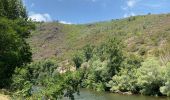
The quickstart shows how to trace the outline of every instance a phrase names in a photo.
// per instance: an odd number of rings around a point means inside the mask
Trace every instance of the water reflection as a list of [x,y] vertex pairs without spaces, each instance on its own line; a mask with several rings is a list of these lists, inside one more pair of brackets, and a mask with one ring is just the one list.
[[[80,95],[75,94],[75,100],[170,100],[170,98],[164,97],[165,98],[161,97],[152,97],[148,96],[136,95],[124,95],[111,93],[103,92],[98,92],[90,90],[85,89],[81,89],[80,91]],[[69,100],[68,98],[64,98],[63,100]]]

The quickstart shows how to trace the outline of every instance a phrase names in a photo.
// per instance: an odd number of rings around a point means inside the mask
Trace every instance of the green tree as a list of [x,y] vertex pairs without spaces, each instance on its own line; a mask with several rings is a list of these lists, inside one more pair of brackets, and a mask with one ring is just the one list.
[[83,63],[83,60],[80,53],[78,53],[74,55],[72,59],[73,63],[74,62],[76,69],[79,69],[80,68],[82,63]]
[[119,39],[115,38],[111,39],[106,43],[107,48],[106,51],[106,54],[107,52],[109,63],[108,61],[108,66],[107,66],[110,79],[113,77],[111,76],[113,76],[119,72],[121,67],[124,60],[122,49],[124,49],[121,47],[123,47],[122,43]]
[[0,83],[0,87],[1,87],[7,84],[7,80],[9,80],[6,78],[10,77],[12,72],[18,64],[17,64],[19,60],[19,55],[20,57],[19,53],[20,51],[18,47],[22,47],[20,45],[22,44],[22,40],[20,39],[18,33],[17,35],[15,31],[14,31],[12,27],[10,27],[7,19],[2,19],[1,17],[0,22],[0,45],[1,43],[0,48],[0,81],[1,79]]
[[[52,60],[44,60],[40,61],[34,62],[22,68],[16,68],[15,73],[12,78],[13,82],[12,83],[12,90],[16,93],[14,93],[16,97],[32,98],[33,100],[36,99],[40,98],[41,99],[43,98],[55,100],[65,96],[68,97],[73,100],[74,98],[73,94],[79,91],[79,86],[83,76],[83,74],[81,71],[69,72],[69,71],[65,73],[61,74],[57,70],[58,65],[57,65],[56,61]],[[40,87],[37,92],[35,89],[39,87]]]
[[143,62],[141,67],[137,69],[137,74],[138,80],[137,78],[137,83],[140,88],[140,93],[146,95],[153,95],[153,96],[157,95],[161,95],[160,88],[163,84],[164,83],[163,78],[161,74],[162,69],[160,65],[158,60],[155,58],[148,58]]
[[[26,64],[27,63],[31,61],[31,54],[29,45],[27,44],[25,40],[19,32],[20,31],[24,29],[24,26],[22,27],[19,26],[21,25],[15,24],[19,21],[12,21],[5,18],[0,18],[0,52],[0,81],[0,87],[3,87],[4,85],[8,85],[9,82],[8,82],[13,73],[13,72],[17,66],[19,67]],[[14,29],[17,27],[18,27],[18,29]]]
[[14,19],[22,18],[27,19],[28,17],[27,16],[26,9],[23,5],[22,0],[0,0],[0,9],[1,13],[0,11],[0,17],[5,17],[9,19],[16,20]]
[[139,91],[139,89],[137,83],[137,79],[138,77],[136,76],[137,70],[141,65],[142,59],[139,57],[135,55],[129,54],[131,55],[125,55],[127,56],[124,62],[123,63],[123,64],[119,73],[114,76],[113,77],[111,81],[109,82],[108,87],[112,87],[111,88],[110,90],[114,92],[116,91],[127,92],[138,93]]
[[88,45],[85,46],[83,50],[84,50],[84,53],[86,60],[87,63],[92,57],[93,55],[93,46],[92,46],[88,44]]
[[27,19],[27,16],[25,7],[23,5],[21,0],[0,0],[0,43],[0,71],[0,88],[5,87],[9,87],[11,77],[16,67],[20,67],[32,61],[32,53],[30,52],[31,50],[27,42],[26,43],[26,38],[28,38],[30,34],[30,31],[34,29],[35,27],[33,23]]
[[120,40],[116,38],[112,38],[114,39],[109,39],[109,40],[102,44],[98,47],[97,48],[93,55],[94,55],[92,59],[88,62],[90,66],[87,71],[87,76],[83,83],[85,87],[88,87],[99,91],[100,90],[108,90],[111,88],[106,86],[107,82],[109,82],[112,78],[114,75],[118,74],[122,66],[124,61],[124,57],[122,49],[123,46]]
[[4,8],[3,3],[4,2],[0,1],[0,16],[3,16],[5,12]]

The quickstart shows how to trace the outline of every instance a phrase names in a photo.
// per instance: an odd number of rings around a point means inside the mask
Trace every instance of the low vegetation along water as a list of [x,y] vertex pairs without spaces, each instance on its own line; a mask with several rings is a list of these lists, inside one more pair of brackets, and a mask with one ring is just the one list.
[[[75,94],[75,100],[170,100],[170,98],[164,97],[153,97],[149,96],[137,95],[125,95],[112,93],[104,92],[97,92],[92,90],[86,89],[81,89],[80,91],[80,95]],[[65,98],[62,100],[68,100],[70,99]]]

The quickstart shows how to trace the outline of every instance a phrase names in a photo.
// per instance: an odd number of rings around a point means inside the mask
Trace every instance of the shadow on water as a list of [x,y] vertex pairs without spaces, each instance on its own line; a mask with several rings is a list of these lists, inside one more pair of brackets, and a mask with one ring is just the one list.
[[[117,94],[105,92],[98,92],[86,89],[81,89],[80,91],[80,95],[75,94],[75,100],[170,100],[170,98],[166,97],[153,97],[149,96],[135,95],[127,95]],[[61,100],[69,100],[68,98],[64,98]]]

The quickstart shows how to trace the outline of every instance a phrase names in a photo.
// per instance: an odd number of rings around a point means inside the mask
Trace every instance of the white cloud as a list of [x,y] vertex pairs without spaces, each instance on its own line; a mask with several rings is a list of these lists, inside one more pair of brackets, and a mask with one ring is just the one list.
[[130,16],[135,16],[136,14],[132,12],[131,11]]
[[136,0],[128,0],[127,2],[127,6],[131,8],[135,6],[138,1]]
[[122,9],[125,10],[131,9],[135,7],[138,3],[139,2],[142,0],[127,0],[126,2],[126,6],[121,6]]
[[122,5],[121,9],[126,10],[124,11],[128,10],[128,7],[123,7]]
[[136,6],[141,0],[127,0],[126,3],[126,5],[125,6],[121,6],[121,9],[125,11],[125,14],[122,16],[125,18],[132,16],[135,16],[136,15],[133,11]]
[[37,22],[42,21],[47,22],[52,21],[52,20],[51,16],[47,13],[42,14],[38,13],[31,12],[29,18],[35,21],[39,21]]
[[131,16],[135,16],[136,14],[133,12],[129,12],[131,13],[125,13],[123,17],[126,18]]
[[66,24],[73,24],[71,22],[61,21],[59,21],[59,23]]

